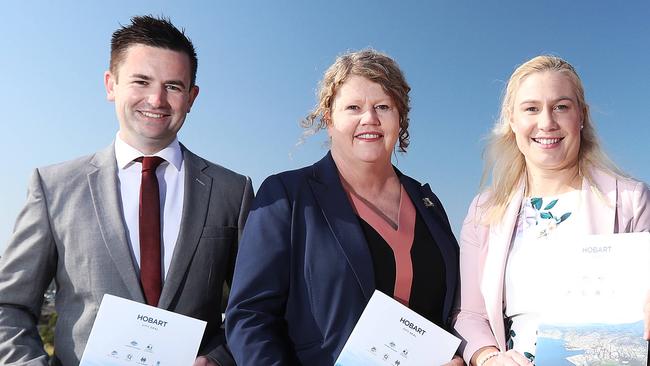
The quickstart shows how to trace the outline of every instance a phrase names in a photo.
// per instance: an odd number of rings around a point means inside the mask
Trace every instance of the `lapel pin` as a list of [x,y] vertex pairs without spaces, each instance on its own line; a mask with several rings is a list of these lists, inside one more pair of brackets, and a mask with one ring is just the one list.
[[429,199],[431,198],[426,197],[422,199],[423,203],[424,203],[425,207],[433,207],[434,205],[434,203]]

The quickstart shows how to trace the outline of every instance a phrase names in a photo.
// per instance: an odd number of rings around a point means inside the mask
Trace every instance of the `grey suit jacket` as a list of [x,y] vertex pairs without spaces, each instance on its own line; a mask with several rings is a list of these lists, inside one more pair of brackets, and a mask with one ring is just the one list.
[[[139,280],[137,266],[133,261],[124,222],[114,149],[112,145],[97,153],[68,162],[35,170],[29,185],[27,202],[17,219],[14,232],[0,261],[0,364],[46,365],[48,361],[36,328],[44,292],[54,278],[57,286],[55,305],[58,315],[55,333],[55,355],[51,363],[69,366],[78,364],[103,295],[107,293],[144,303],[144,297]],[[198,354],[207,355],[225,365],[234,364],[225,346],[225,339],[221,325],[223,282],[231,280],[238,239],[246,219],[253,194],[250,179],[200,158],[182,146],[185,167],[185,186],[183,210],[179,234],[158,307],[207,321],[207,326]]]

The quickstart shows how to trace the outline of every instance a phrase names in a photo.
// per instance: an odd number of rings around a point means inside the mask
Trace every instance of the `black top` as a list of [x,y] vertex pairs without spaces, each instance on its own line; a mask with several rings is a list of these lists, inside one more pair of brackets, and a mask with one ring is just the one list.
[[[444,329],[444,323],[442,319],[443,305],[446,291],[444,262],[440,250],[416,209],[416,218],[414,240],[411,250],[411,257],[413,268],[413,276],[412,285],[408,307]],[[367,241],[373,263],[376,289],[394,298],[394,290],[396,275],[396,266],[393,251],[389,245],[375,229],[357,215]]]

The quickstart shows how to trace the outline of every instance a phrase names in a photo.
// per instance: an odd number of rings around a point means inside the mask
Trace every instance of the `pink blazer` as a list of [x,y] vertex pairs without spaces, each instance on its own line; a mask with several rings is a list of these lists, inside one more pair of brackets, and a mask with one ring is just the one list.
[[[500,224],[487,226],[481,223],[484,212],[480,205],[486,200],[486,193],[479,194],[474,198],[462,227],[460,239],[460,297],[457,303],[453,329],[462,340],[460,351],[468,364],[473,354],[480,348],[491,345],[506,351],[503,313],[504,309],[503,300],[504,275],[507,256],[524,193],[524,186],[522,183],[508,207]],[[582,220],[577,224],[583,227],[586,234],[596,234],[650,231],[650,191],[645,183],[632,180],[617,178],[596,169],[593,173],[594,182],[602,194],[585,179],[582,184],[581,203],[576,217]]]

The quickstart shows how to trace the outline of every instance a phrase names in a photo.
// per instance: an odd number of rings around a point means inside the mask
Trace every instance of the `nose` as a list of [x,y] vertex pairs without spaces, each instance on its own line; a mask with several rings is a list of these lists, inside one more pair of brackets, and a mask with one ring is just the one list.
[[147,101],[152,108],[158,108],[167,107],[168,103],[167,96],[167,90],[164,86],[160,86],[162,87],[151,88],[151,92],[148,96]]
[[362,125],[380,125],[381,123],[378,116],[376,109],[372,107],[366,110],[362,117],[361,122]]
[[539,115],[537,124],[539,130],[546,131],[551,131],[555,130],[559,128],[554,115],[552,107],[546,107]]

